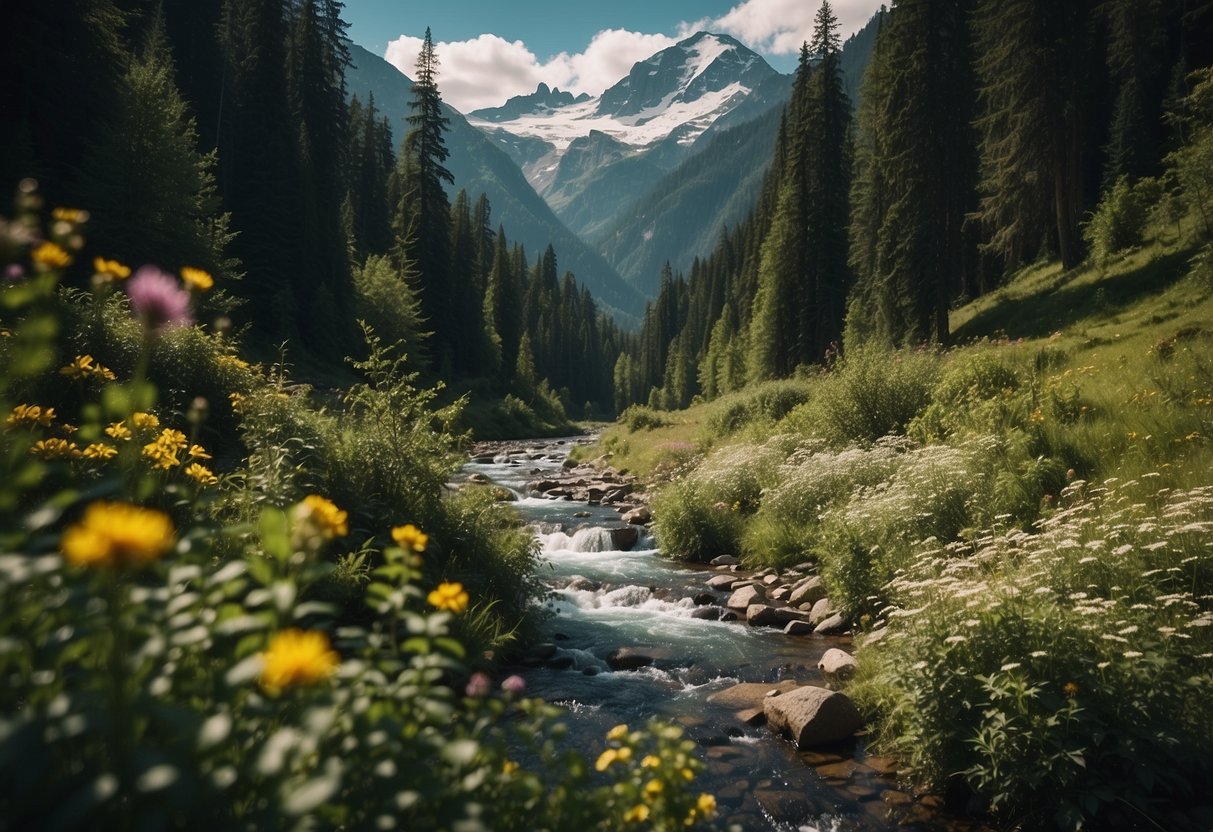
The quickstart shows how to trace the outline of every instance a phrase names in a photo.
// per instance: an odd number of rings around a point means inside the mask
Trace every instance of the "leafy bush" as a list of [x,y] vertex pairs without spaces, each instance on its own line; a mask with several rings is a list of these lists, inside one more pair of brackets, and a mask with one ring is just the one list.
[[1155,491],[1136,481],[1105,491],[1075,481],[1061,496],[1062,508],[1042,521],[1038,535],[1011,530],[985,532],[971,544],[929,548],[889,587],[896,605],[885,611],[890,635],[860,652],[861,677],[851,692],[878,716],[880,745],[908,762],[919,779],[940,785],[955,772],[1003,816],[1028,826],[1103,827],[1119,809],[1162,826],[1164,809],[1207,793],[1212,784],[1205,760],[1213,747],[1213,719],[1203,701],[1213,677],[1213,574],[1207,544],[1213,525],[1213,492],[1208,488]]
[[789,425],[818,436],[839,447],[855,442],[868,443],[886,435],[902,433],[911,420],[927,405],[939,374],[939,358],[933,354],[907,351],[894,352],[873,346],[852,349],[835,369],[817,383],[812,401],[797,408],[789,417]]
[[706,423],[708,431],[715,437],[726,437],[737,433],[746,427],[757,422],[774,423],[783,418],[795,408],[810,400],[812,391],[812,383],[798,378],[776,381],[770,381],[751,386],[742,391],[724,396],[715,403]]
[[1158,182],[1152,179],[1143,180],[1133,186],[1123,175],[1105,194],[1083,230],[1084,237],[1096,263],[1104,263],[1114,255],[1126,249],[1141,245],[1149,217],[1149,210],[1155,200],[1148,199],[1151,190],[1158,191]]
[[650,430],[668,425],[669,421],[656,410],[644,405],[634,404],[625,409],[618,419],[627,427],[630,432],[636,432],[640,430]]

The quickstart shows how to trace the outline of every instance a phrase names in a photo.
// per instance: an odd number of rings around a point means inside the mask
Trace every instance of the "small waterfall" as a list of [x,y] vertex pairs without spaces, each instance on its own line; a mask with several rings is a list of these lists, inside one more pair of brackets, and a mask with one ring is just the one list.
[[543,546],[544,552],[561,551],[569,551],[583,553],[593,553],[615,551],[619,548],[616,544],[611,530],[601,527],[585,527],[576,530],[571,536],[563,532],[555,532],[547,536]]

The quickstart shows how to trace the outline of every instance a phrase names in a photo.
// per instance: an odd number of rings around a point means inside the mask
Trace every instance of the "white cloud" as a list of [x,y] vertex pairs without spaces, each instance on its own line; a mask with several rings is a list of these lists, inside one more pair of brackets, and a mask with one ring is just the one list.
[[[676,39],[665,35],[636,33],[620,29],[599,31],[583,52],[572,54],[562,52],[543,62],[520,41],[508,41],[496,35],[483,34],[471,40],[435,43],[435,50],[439,60],[438,83],[443,99],[462,112],[499,105],[511,96],[531,93],[540,82],[576,93],[585,92],[596,96],[626,75],[633,64],[675,43]],[[402,36],[388,44],[384,58],[411,77],[415,74],[415,63],[422,44],[421,38]]]
[[[693,27],[731,34],[758,52],[775,55],[797,54],[802,43],[811,39],[814,17],[819,7],[818,3],[801,0],[744,0],[720,18],[696,22]],[[839,23],[839,33],[844,40],[867,22],[879,7],[879,0],[836,0],[831,5]]]

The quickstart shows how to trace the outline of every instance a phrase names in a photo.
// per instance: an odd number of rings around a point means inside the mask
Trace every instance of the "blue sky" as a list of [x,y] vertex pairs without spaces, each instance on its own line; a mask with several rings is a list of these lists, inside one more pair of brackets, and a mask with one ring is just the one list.
[[[581,0],[347,0],[344,12],[351,39],[410,73],[426,26],[431,27],[441,64],[439,84],[444,99],[462,111],[502,104],[509,96],[531,92],[538,82],[595,95],[625,75],[632,64],[700,29],[730,34],[764,56],[777,70],[788,72],[794,67],[799,44],[809,36],[812,18],[820,4],[815,0],[608,0],[604,3]],[[880,5],[879,0],[834,0],[833,5],[844,39],[865,23]]]

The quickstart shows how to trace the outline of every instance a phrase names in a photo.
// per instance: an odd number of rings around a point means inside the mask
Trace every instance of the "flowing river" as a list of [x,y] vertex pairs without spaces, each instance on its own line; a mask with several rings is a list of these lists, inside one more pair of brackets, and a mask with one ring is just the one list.
[[[885,761],[865,756],[861,739],[827,751],[801,752],[763,727],[744,725],[731,710],[706,701],[709,695],[740,682],[777,682],[786,678],[809,684],[823,684],[816,662],[830,646],[851,650],[849,637],[793,637],[776,630],[693,617],[696,596],[715,572],[662,558],[652,538],[642,531],[638,542],[627,550],[616,549],[609,529],[622,527],[619,514],[610,507],[527,495],[528,482],[558,475],[576,439],[523,443],[525,453],[497,456],[493,463],[468,463],[464,475],[481,474],[519,496],[513,506],[535,528],[542,550],[542,576],[555,591],[551,603],[555,613],[545,625],[556,653],[539,666],[523,670],[528,693],[569,708],[574,741],[591,758],[601,750],[605,732],[620,722],[638,728],[654,715],[682,725],[700,747],[708,768],[695,787],[715,794],[722,818],[747,830],[812,830],[836,832],[859,830],[960,828],[938,815],[938,797],[916,798],[900,790]],[[655,658],[652,665],[631,671],[611,671],[605,656],[623,646]]]

